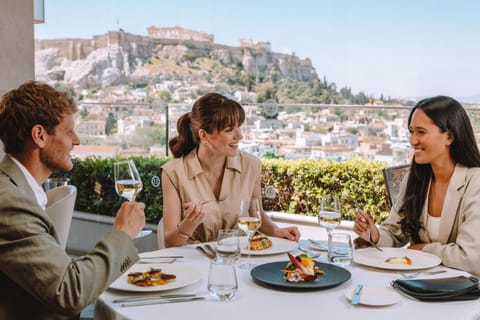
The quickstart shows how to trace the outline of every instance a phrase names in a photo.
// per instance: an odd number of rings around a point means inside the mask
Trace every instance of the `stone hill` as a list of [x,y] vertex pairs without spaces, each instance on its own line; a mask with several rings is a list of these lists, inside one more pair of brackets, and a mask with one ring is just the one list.
[[270,43],[266,42],[255,43],[250,40],[241,40],[238,47],[215,44],[213,36],[177,27],[169,28],[148,27],[148,37],[119,31],[112,31],[105,34],[95,36],[91,39],[67,39],[35,40],[35,57],[36,79],[51,82],[64,81],[73,85],[78,89],[97,87],[104,87],[134,83],[150,83],[163,80],[183,80],[192,83],[206,81],[211,83],[228,82],[235,77],[253,78],[283,77],[303,82],[309,82],[318,77],[309,58],[301,59],[294,55],[270,52]]

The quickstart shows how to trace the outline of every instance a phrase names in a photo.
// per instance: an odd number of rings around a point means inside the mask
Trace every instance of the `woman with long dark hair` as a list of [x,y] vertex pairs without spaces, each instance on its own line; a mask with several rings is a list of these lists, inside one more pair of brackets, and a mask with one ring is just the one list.
[[[217,93],[207,93],[195,102],[191,111],[181,116],[177,123],[178,136],[170,140],[169,146],[175,158],[162,166],[163,213],[164,241],[167,247],[183,245],[187,243],[214,241],[220,229],[235,229],[237,225],[240,199],[261,199],[261,175],[262,165],[260,160],[252,155],[238,149],[238,144],[243,137],[240,128],[245,119],[245,112],[240,104]],[[261,208],[262,222],[260,230],[266,234],[297,241],[300,235],[297,227],[280,228],[273,223]]]
[[354,231],[366,240],[370,240],[379,245],[399,247],[410,243],[409,248],[432,253],[440,257],[444,265],[479,275],[480,255],[480,238],[477,233],[480,228],[480,155],[470,121],[466,112],[462,105],[452,98],[443,95],[422,100],[415,105],[408,119],[408,126],[410,134],[410,142],[414,150],[414,154],[409,173],[402,182],[396,204],[392,209],[388,218],[377,229],[372,218],[361,211],[356,212]]

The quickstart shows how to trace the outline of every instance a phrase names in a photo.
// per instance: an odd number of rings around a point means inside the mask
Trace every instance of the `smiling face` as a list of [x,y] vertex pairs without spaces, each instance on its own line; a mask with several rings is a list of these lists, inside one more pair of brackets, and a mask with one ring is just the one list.
[[238,145],[239,141],[243,138],[239,125],[230,125],[219,131],[215,130],[212,134],[209,134],[204,131],[200,133],[200,135],[202,142],[207,142],[202,144],[210,151],[220,156],[225,156],[232,157],[238,155]]
[[417,164],[441,164],[452,161],[450,153],[450,146],[453,141],[453,137],[450,131],[442,132],[438,126],[431,120],[423,110],[417,109],[413,115],[409,126],[410,138],[410,143],[414,149],[414,159]]
[[74,129],[74,122],[73,115],[65,115],[59,124],[56,126],[51,134],[47,134],[44,147],[40,151],[40,160],[47,168],[53,172],[60,171],[70,171],[73,167],[70,153],[75,145],[79,145],[80,143],[79,139]]

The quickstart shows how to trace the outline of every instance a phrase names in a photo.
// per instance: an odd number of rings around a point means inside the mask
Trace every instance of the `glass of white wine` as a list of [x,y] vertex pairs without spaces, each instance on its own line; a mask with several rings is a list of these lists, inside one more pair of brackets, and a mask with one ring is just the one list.
[[118,195],[127,199],[130,201],[134,201],[138,193],[143,189],[143,185],[140,176],[133,160],[122,160],[124,161],[114,162],[114,172],[115,188]]
[[254,265],[250,260],[251,256],[250,243],[252,237],[255,233],[261,226],[261,217],[260,204],[259,199],[251,199],[249,200],[241,200],[240,202],[238,222],[238,227],[247,234],[248,250],[248,254],[247,261],[239,265],[239,268],[244,269],[250,270]]
[[325,195],[321,197],[320,208],[318,218],[319,224],[327,230],[328,236],[328,251],[331,251],[332,244],[331,235],[333,230],[340,224],[341,220],[341,216],[340,201],[337,195]]

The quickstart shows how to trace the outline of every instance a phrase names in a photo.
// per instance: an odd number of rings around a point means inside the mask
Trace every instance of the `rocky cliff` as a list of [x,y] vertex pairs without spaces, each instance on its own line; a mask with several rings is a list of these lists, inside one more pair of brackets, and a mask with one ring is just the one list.
[[229,77],[248,75],[263,78],[279,76],[305,82],[309,82],[318,76],[309,59],[301,59],[296,56],[271,52],[268,47],[246,46],[235,47],[200,41],[171,39],[161,39],[137,35],[119,31],[114,31],[88,39],[35,40],[35,63],[37,80],[50,82],[65,81],[78,88],[105,87],[140,82],[149,83],[155,80],[168,79],[196,80],[203,79],[228,81]]

